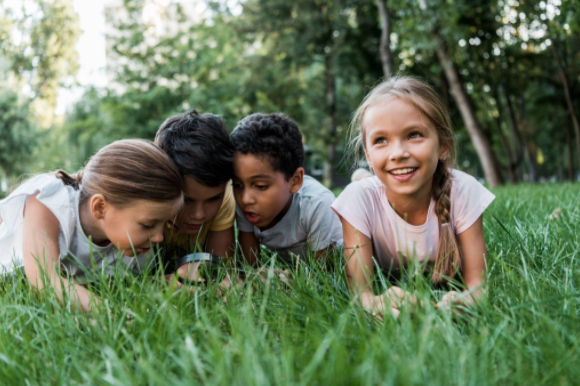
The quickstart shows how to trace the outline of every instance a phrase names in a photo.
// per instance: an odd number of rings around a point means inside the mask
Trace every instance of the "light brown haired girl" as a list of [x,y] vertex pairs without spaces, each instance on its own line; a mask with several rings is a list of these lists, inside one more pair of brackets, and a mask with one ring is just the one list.
[[[154,255],[150,249],[154,245],[162,241],[164,224],[179,211],[183,201],[182,178],[170,158],[155,145],[147,140],[132,139],[117,141],[103,148],[91,158],[84,169],[70,176],[63,171],[38,175],[25,182],[0,203],[0,264],[6,273],[12,271],[15,267],[22,266],[28,279],[36,288],[41,289],[47,284],[53,287],[61,299],[67,290],[73,288],[68,295],[81,309],[90,310],[91,301],[98,301],[81,283],[91,281],[87,272],[94,268],[110,273],[120,270],[140,271],[146,267]],[[68,279],[74,279],[74,283],[68,283]],[[66,278],[59,275],[62,270]]]
[[[486,250],[481,215],[495,197],[472,177],[454,169],[455,145],[450,119],[445,107],[436,92],[424,82],[408,77],[394,77],[380,84],[367,95],[355,114],[351,128],[352,136],[351,149],[357,154],[363,153],[375,176],[352,184],[335,201],[333,208],[342,220],[345,252],[350,287],[367,309],[382,310],[392,294],[401,295],[403,291],[395,286],[385,295],[374,296],[370,288],[374,256],[380,268],[396,274],[412,260],[423,261],[432,272],[431,280],[437,284],[452,278],[460,271],[468,291],[474,291],[483,283]],[[442,305],[462,296],[452,290],[442,299]],[[397,303],[392,301],[393,313],[398,314]]]

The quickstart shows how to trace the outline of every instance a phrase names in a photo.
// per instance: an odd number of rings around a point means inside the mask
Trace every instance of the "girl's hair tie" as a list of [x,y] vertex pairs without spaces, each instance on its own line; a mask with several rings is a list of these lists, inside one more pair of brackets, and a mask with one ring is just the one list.
[[449,226],[449,223],[442,223],[441,226]]

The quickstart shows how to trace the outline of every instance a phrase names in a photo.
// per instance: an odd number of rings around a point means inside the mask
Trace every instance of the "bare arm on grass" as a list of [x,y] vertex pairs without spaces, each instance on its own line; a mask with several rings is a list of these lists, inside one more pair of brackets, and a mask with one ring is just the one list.
[[382,315],[387,311],[397,316],[399,312],[388,295],[388,293],[376,296],[372,293],[373,269],[374,268],[372,243],[370,239],[355,228],[346,220],[342,218],[342,223],[344,243],[344,254],[346,262],[346,271],[352,295],[360,299],[361,305],[368,311],[374,315],[378,314]]
[[59,229],[59,222],[51,211],[33,196],[27,199],[25,210],[22,239],[23,245],[23,257],[26,276],[33,286],[42,292],[47,284],[52,287],[61,303],[68,297],[74,306],[82,310],[89,312],[98,299],[84,287],[75,283],[71,283],[60,275],[59,269],[60,263],[59,259],[60,253],[58,241]]
[[480,216],[472,226],[457,236],[458,243],[462,256],[462,273],[467,289],[460,293],[452,291],[446,294],[438,304],[440,308],[450,304],[461,305],[470,305],[481,296],[483,291],[482,286],[486,269],[485,257],[487,253],[485,242],[483,224],[483,216]]

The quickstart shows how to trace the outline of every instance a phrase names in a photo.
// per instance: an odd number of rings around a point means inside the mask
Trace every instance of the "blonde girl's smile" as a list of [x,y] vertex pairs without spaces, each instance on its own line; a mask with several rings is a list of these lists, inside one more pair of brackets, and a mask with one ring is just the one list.
[[423,117],[420,111],[410,103],[399,98],[391,98],[381,103],[375,104],[368,109],[365,115],[363,125],[366,129],[365,152],[367,160],[377,176],[387,188],[387,195],[392,204],[404,196],[415,196],[419,198],[429,198],[433,177],[439,160],[445,157],[447,151],[440,147],[437,130],[429,120]]

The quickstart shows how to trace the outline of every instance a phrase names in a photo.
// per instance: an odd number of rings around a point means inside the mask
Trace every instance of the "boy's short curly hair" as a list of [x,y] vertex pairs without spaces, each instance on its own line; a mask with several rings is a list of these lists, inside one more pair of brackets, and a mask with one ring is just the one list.
[[274,113],[266,114],[256,113],[246,117],[239,121],[236,127],[230,136],[234,149],[244,154],[250,154],[258,156],[266,156],[271,164],[274,170],[283,172],[287,180],[291,178],[299,167],[303,167],[304,157],[304,147],[302,141],[302,135],[297,125],[291,118],[279,113]]
[[228,182],[233,176],[233,163],[234,149],[229,138],[225,123],[216,115],[209,113],[199,114],[195,109],[190,111],[167,118],[159,128],[154,141],[174,162],[182,175],[192,177],[201,184],[211,187],[215,187]]

